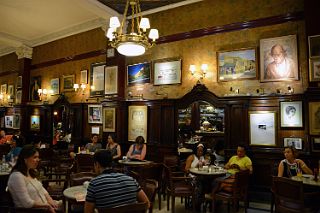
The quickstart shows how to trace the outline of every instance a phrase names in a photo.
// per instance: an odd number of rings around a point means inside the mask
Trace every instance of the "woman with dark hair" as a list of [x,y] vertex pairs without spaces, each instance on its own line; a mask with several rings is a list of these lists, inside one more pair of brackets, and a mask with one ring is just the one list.
[[134,144],[130,146],[129,150],[127,154],[127,158],[132,159],[144,160],[146,155],[146,146],[144,138],[142,136],[138,136],[136,139]]
[[36,177],[37,173],[36,169],[39,163],[39,150],[32,145],[25,145],[22,149],[18,157],[17,163],[13,168],[8,181],[8,188],[11,195],[14,203],[16,207],[31,208],[47,208],[49,212],[54,213],[57,209],[61,208],[62,203],[57,201],[53,200],[46,190],[43,187],[40,181],[38,181]]
[[115,135],[113,134],[109,134],[107,140],[106,150],[109,150],[111,153],[113,160],[118,159],[121,157],[121,148],[119,144],[115,142]]
[[285,147],[284,149],[284,153],[285,159],[280,162],[278,168],[278,177],[285,177],[292,178],[290,177],[295,176],[299,173],[301,173],[303,172],[307,174],[313,174],[311,169],[301,160],[296,158],[298,156],[294,147]]

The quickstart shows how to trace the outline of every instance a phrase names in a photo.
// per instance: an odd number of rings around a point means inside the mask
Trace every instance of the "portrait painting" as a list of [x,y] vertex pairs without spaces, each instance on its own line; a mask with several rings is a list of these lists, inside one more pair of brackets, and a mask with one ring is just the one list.
[[64,93],[66,91],[72,91],[74,90],[73,86],[75,81],[75,75],[64,75],[63,78],[63,89]]
[[311,58],[316,57],[320,57],[320,35],[312,35],[314,36],[310,36],[308,37],[309,45],[309,57]]
[[104,62],[102,63],[97,63],[91,64],[90,81],[90,96],[92,97],[96,96],[100,96],[104,95],[104,91],[105,87],[104,82],[105,79],[104,78],[105,71],[104,66],[105,68],[105,64]]
[[127,83],[129,86],[132,85],[139,84],[150,83],[151,81],[151,64],[148,62],[144,62],[146,63],[142,63],[130,65],[127,66]]
[[88,105],[88,123],[102,123],[102,105]]
[[30,129],[32,130],[39,131],[40,129],[40,116],[38,115],[32,115],[30,118]]
[[40,99],[40,97],[38,93],[38,89],[42,88],[41,87],[41,76],[36,76],[31,78],[30,87],[30,100],[33,101],[39,101]]
[[118,92],[118,66],[106,66],[105,69],[105,93],[106,95],[117,94]]
[[315,82],[320,81],[320,57],[316,58],[313,58],[309,60],[309,76],[310,82]]
[[312,135],[316,135],[320,134],[320,102],[309,102],[309,126],[310,134]]
[[250,141],[250,145],[269,146],[275,146],[276,144],[276,112],[270,111],[250,111],[249,113]]
[[5,128],[13,128],[13,116],[11,115],[9,116],[5,116]]
[[296,149],[301,150],[302,148],[302,138],[298,138],[290,137],[288,138],[284,138],[284,147],[294,147]]
[[161,59],[163,60],[158,60],[154,61],[154,85],[164,85],[177,84],[181,83],[181,74],[182,70],[181,63],[181,59]]
[[131,141],[135,141],[136,137],[141,136],[145,137],[145,141],[147,137],[147,106],[129,106],[128,128],[128,140]]
[[260,78],[261,82],[286,81],[299,80],[298,65],[297,40],[296,35],[290,35],[286,36],[264,39],[260,40]]
[[115,108],[104,108],[103,111],[104,116],[103,129],[104,132],[115,132],[116,128],[115,126],[116,124],[116,112]]
[[244,79],[257,79],[257,71],[256,48],[248,48],[246,49],[234,50],[230,51],[218,52],[217,55],[218,81],[243,80]]
[[291,101],[289,102],[280,102],[281,123],[281,127],[303,127],[303,118],[302,101]]
[[1,92],[0,90],[1,94],[6,94],[7,92],[7,84],[2,84],[1,87]]
[[58,78],[51,79],[51,83],[50,81],[51,85],[52,95],[56,95],[60,93],[59,88],[59,78]]

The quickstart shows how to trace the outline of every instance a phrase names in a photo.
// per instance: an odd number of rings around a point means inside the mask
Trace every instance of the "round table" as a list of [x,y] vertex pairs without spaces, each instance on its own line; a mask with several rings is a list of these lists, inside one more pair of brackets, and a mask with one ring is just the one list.
[[68,188],[63,191],[63,194],[66,199],[66,207],[65,212],[68,213],[69,209],[69,201],[74,203],[75,202],[80,203],[84,203],[87,192],[87,189],[82,185],[78,185],[80,186],[73,186]]
[[143,160],[139,161],[123,160],[119,160],[119,162],[118,160],[119,164],[127,166],[141,166],[153,163],[152,161]]
[[226,170],[217,168],[210,167],[212,168],[210,170],[209,167],[205,169],[203,167],[202,169],[196,168],[190,168],[189,171],[191,174],[204,176],[212,176],[216,177],[223,176],[226,174]]
[[294,176],[290,178],[293,180],[298,181],[302,181],[304,185],[305,184],[308,185],[316,186],[320,187],[320,182],[319,178],[318,181],[315,181],[313,176],[306,177],[302,177]]

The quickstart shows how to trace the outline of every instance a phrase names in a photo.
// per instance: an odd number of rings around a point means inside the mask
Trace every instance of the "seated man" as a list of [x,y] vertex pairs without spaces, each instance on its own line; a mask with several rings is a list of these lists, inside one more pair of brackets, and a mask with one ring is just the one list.
[[101,143],[98,143],[98,140],[99,138],[97,134],[93,134],[91,139],[92,143],[90,143],[86,144],[85,149],[88,150],[90,151],[88,152],[95,152],[100,149],[102,148],[102,147]]
[[94,155],[94,166],[95,172],[101,174],[93,179],[91,181],[88,187],[85,205],[85,213],[93,213],[95,208],[99,209],[102,208],[109,208],[114,207],[120,205],[128,204],[132,204],[138,201],[141,202],[148,202],[148,209],[150,206],[149,200],[144,192],[133,178],[121,173],[117,173],[113,172],[111,168],[112,164],[112,156],[110,151],[106,150],[98,150]]
[[13,135],[6,135],[5,131],[3,130],[1,130],[0,133],[0,144],[6,144],[6,143],[10,144],[12,140]]

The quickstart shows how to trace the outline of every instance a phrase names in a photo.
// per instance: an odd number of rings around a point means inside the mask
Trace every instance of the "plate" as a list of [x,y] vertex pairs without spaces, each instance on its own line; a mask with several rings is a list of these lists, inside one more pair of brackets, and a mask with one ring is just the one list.
[[313,178],[313,175],[307,174],[302,174],[302,177],[307,178]]

